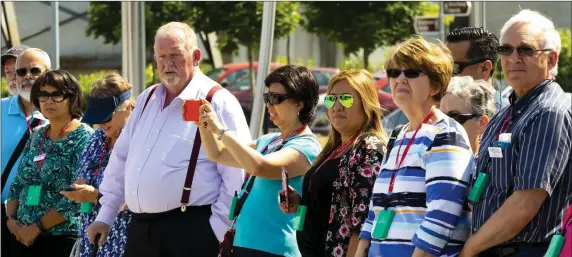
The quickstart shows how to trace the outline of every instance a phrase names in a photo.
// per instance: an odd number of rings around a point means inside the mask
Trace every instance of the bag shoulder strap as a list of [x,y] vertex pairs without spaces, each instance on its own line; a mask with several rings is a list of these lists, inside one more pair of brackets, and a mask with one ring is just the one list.
[[[28,140],[30,136],[31,135],[29,130],[26,130],[26,131],[18,143],[15,149],[9,159],[6,166],[2,173],[1,180],[1,188],[4,189],[8,178],[13,167],[22,153]],[[31,123],[32,130],[41,124],[41,119],[33,118],[33,120]]]
[[398,136],[401,132],[404,126],[405,125],[399,125],[393,129],[390,135],[387,146],[387,150],[386,154],[388,157]]
[[[192,150],[188,168],[181,198],[181,211],[185,211],[190,198],[190,194],[196,166],[198,159],[199,152],[201,144],[200,130],[197,128],[195,136]],[[210,103],[215,93],[223,87],[219,85],[215,85],[209,90],[206,99]]]

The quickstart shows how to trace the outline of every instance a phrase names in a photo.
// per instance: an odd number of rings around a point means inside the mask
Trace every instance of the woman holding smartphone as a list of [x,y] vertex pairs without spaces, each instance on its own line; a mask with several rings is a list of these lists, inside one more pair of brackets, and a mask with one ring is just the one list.
[[278,207],[276,193],[282,189],[282,167],[288,172],[290,185],[299,190],[302,185],[302,178],[321,148],[316,138],[307,125],[313,118],[318,98],[318,84],[314,75],[307,67],[288,65],[279,68],[270,73],[265,80],[267,91],[264,95],[264,100],[272,122],[280,129],[279,133],[267,134],[248,144],[243,144],[221,124],[209,103],[205,101],[199,110],[201,116],[198,124],[203,145],[209,159],[223,165],[245,169],[249,176],[243,188],[252,188],[239,193],[238,198],[246,199],[233,225],[236,232],[232,245],[234,249],[233,257],[274,256],[283,256],[294,257],[301,256],[298,250],[293,223],[294,215],[284,215]]
[[[79,256],[84,257],[93,256],[92,249],[88,239],[87,228],[96,218],[100,208],[98,201],[101,195],[98,190],[99,186],[103,179],[105,170],[115,143],[127,121],[134,107],[135,102],[131,95],[131,86],[125,79],[115,72],[110,72],[102,79],[95,82],[89,96],[88,109],[82,119],[84,123],[100,125],[91,137],[81,156],[77,173],[77,181],[72,185],[74,192],[60,192],[70,200],[81,203],[80,218],[81,226],[80,233]],[[127,237],[127,229],[132,217],[126,207],[118,216],[105,243],[101,247],[96,256],[117,257],[123,256]]]
[[93,131],[89,126],[81,123],[78,119],[81,115],[82,92],[78,82],[72,75],[65,71],[56,70],[46,72],[38,78],[32,86],[31,95],[31,101],[49,121],[49,125],[44,126],[34,130],[25,147],[17,176],[10,190],[8,198],[7,211],[10,218],[9,223],[17,228],[15,235],[19,242],[12,247],[14,252],[11,256],[21,257],[34,256],[68,257],[77,237],[79,228],[78,219],[80,209],[78,204],[71,202],[59,193],[63,188],[72,184],[75,179],[79,157]]

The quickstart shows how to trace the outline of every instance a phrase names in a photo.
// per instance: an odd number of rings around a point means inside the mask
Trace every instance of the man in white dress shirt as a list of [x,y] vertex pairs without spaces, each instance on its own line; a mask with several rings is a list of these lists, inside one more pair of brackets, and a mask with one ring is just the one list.
[[[93,243],[97,234],[101,234],[100,245],[104,242],[117,215],[127,205],[134,214],[128,229],[125,257],[172,257],[195,256],[203,257],[218,256],[218,246],[230,224],[228,214],[234,192],[239,190],[243,179],[241,170],[210,162],[201,147],[195,169],[188,207],[181,199],[197,128],[196,123],[183,121],[182,106],[185,99],[205,99],[210,89],[218,84],[199,71],[200,52],[194,31],[186,24],[172,21],[158,29],[155,37],[154,56],[162,83],[143,92],[137,99],[137,105],[114,147],[99,190],[102,195],[99,201],[101,205],[97,218],[88,228],[89,239]],[[246,143],[251,141],[248,126],[240,104],[228,90],[219,90],[214,95],[211,102],[222,123]]]

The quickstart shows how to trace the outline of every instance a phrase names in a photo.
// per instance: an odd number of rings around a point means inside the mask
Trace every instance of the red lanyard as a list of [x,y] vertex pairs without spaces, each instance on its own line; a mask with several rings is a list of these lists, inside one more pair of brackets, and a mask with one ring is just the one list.
[[[28,130],[31,135],[32,132],[32,127],[29,121],[29,119],[25,119],[26,121],[26,125],[27,123]],[[31,115],[30,118],[31,119],[32,119]]]
[[[264,154],[269,148],[272,145],[277,142],[283,141],[284,139],[280,137],[278,137],[274,139],[267,145],[266,144],[265,148],[260,152]],[[305,124],[304,126],[303,126],[295,131],[295,132],[285,139],[287,139],[293,137],[303,132],[307,127]],[[245,182],[250,176],[250,175],[247,171],[244,178]]]
[[510,122],[509,121],[511,118],[511,109],[510,107],[504,119],[498,134],[496,140],[498,141],[501,134],[507,132],[510,126]]
[[348,140],[345,144],[335,150],[330,154],[328,156],[318,167],[311,176],[309,180],[309,191],[311,190],[312,182],[315,176],[319,171],[322,166],[329,161],[337,157],[341,154],[346,152],[349,148],[351,146],[352,146],[357,137],[357,135]]
[[102,148],[102,151],[100,155],[98,167],[95,170],[93,174],[95,179],[96,176],[98,176],[100,168],[101,168],[103,159],[105,155],[108,148],[109,138],[110,137],[107,137],[104,144]]
[[[38,169],[41,169],[45,160],[47,157],[47,156],[52,149],[54,145],[56,142],[54,141],[50,147],[46,152],[44,156],[41,160],[38,161]],[[40,143],[39,156],[41,156],[43,152],[43,145],[46,139],[47,135],[48,129],[46,128],[41,142]],[[60,132],[58,135],[58,140],[61,138],[65,131],[69,126],[73,120],[72,118],[67,124]]]
[[404,140],[401,141],[396,157],[396,166],[392,173],[392,176],[390,182],[388,191],[388,195],[392,195],[391,194],[393,190],[396,176],[396,173],[400,168],[404,161],[411,146],[415,139],[418,132],[424,123],[427,123],[434,115],[434,107],[432,107],[429,113],[419,125],[415,131],[412,137],[409,141],[404,151],[401,156],[401,160],[399,162],[399,153],[401,152],[401,148],[403,144]]

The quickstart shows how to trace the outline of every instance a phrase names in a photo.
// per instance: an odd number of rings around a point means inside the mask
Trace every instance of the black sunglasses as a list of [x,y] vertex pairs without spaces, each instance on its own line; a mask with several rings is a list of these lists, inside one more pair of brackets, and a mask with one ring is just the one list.
[[423,73],[427,75],[428,75],[428,72],[426,70],[418,69],[408,69],[404,70],[396,69],[387,69],[386,72],[388,77],[391,78],[396,78],[400,76],[402,72],[404,73],[405,77],[409,78],[410,79],[418,78],[422,72]]
[[449,112],[446,115],[460,123],[462,125],[468,120],[478,117],[482,116],[483,115],[475,114],[463,114],[453,111]]
[[38,94],[38,100],[41,102],[45,102],[49,99],[47,98],[51,98],[53,101],[58,103],[63,101],[67,96],[63,92],[58,90],[58,91],[49,92],[45,91],[39,91]]
[[[521,57],[528,57],[533,56],[535,52],[551,51],[553,49],[535,49],[531,47],[527,46],[521,46],[516,48],[517,54]],[[505,56],[509,56],[513,53],[515,48],[512,46],[508,46],[504,45],[506,46],[499,46],[497,49],[499,54]]]
[[454,66],[453,75],[457,75],[461,73],[462,73],[465,68],[475,64],[484,62],[488,60],[490,60],[486,58],[482,58],[478,59],[472,60],[468,62],[454,62]]
[[288,95],[272,93],[264,93],[263,96],[264,103],[267,104],[276,105],[281,103],[285,100],[289,98],[289,96]]
[[33,67],[29,69],[25,68],[20,68],[16,69],[16,74],[21,77],[25,76],[28,72],[28,71],[34,76],[38,76],[42,73],[42,69],[38,67]]

